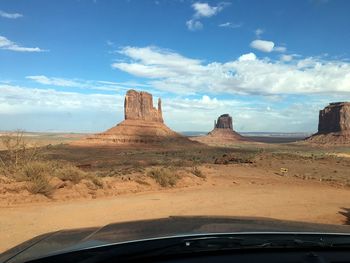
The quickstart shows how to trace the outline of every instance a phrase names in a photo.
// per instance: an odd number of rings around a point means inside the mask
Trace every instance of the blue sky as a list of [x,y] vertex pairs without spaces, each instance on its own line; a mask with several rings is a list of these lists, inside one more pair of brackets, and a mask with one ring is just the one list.
[[348,13],[350,2],[345,0],[249,1],[234,0],[230,1],[100,0],[66,0],[56,1],[34,0],[0,0],[0,130],[24,129],[30,131],[56,131],[91,132],[102,131],[114,125],[123,119],[123,98],[126,91],[131,88],[148,91],[163,100],[163,114],[167,125],[178,131],[209,131],[218,115],[228,113],[233,116],[234,128],[239,131],[313,132],[317,130],[318,111],[330,102],[350,100],[350,17]]

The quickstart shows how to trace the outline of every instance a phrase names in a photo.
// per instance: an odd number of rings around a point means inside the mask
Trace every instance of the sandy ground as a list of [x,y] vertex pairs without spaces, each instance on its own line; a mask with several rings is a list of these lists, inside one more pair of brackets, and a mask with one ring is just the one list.
[[222,166],[218,172],[212,169],[207,171],[207,179],[203,184],[184,188],[177,188],[151,192],[128,194],[91,200],[80,200],[60,202],[26,204],[9,207],[0,207],[0,252],[40,234],[61,229],[75,228],[104,225],[108,223],[165,217],[173,215],[219,215],[242,216],[254,216],[322,223],[343,224],[349,219],[341,214],[342,210],[350,207],[350,189],[336,187],[320,182],[276,175],[263,173],[257,168],[230,165]]

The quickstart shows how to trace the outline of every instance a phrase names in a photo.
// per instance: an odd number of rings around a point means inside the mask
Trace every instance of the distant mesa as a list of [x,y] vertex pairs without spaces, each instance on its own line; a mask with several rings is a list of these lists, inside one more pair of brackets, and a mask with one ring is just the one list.
[[165,125],[162,114],[161,98],[158,99],[158,106],[156,109],[153,105],[153,99],[152,94],[143,91],[139,92],[134,90],[128,90],[125,97],[124,106],[124,116],[125,120],[104,132],[96,134],[78,142],[74,143],[79,145],[90,144],[124,145],[136,145],[145,144],[149,145],[153,144],[172,143],[188,143],[195,144],[187,138],[175,132]]
[[329,105],[319,112],[319,117],[318,132],[307,139],[307,141],[314,143],[323,144],[350,144],[350,102],[337,102],[331,103]]
[[249,141],[249,139],[245,137],[242,136],[238,133],[233,130],[233,124],[232,117],[228,114],[222,114],[222,115],[218,117],[218,119],[214,121],[214,129],[205,136],[192,137],[191,140],[194,140],[203,143],[213,145],[223,145],[236,142],[243,141]]

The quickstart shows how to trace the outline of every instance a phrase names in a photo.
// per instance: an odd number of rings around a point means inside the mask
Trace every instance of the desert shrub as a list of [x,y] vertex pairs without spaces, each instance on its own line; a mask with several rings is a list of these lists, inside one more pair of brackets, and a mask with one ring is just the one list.
[[27,163],[21,168],[21,169],[18,174],[15,175],[15,178],[19,181],[27,181],[36,180],[32,178],[43,176],[50,176],[52,173],[52,165],[50,162],[42,161],[35,161]]
[[150,184],[149,183],[145,181],[140,179],[136,179],[135,182],[142,185],[146,185],[149,186]]
[[149,170],[147,173],[147,175],[155,180],[160,186],[165,187],[171,187],[175,186],[179,178],[176,174],[176,173],[171,172],[169,169],[161,168],[156,168]]
[[194,166],[193,168],[192,166],[191,173],[198,177],[202,178],[206,178],[206,177],[202,172],[197,166]]
[[0,136],[1,148],[5,149],[0,156],[0,170],[4,175],[9,177],[15,175],[25,166],[29,163],[39,159],[39,148],[34,146],[30,147],[28,143],[24,139],[22,131],[18,131],[12,135]]
[[72,165],[68,164],[64,165],[63,165],[57,169],[56,168],[53,172],[53,175],[64,181],[70,181],[75,184],[79,183],[83,178],[87,176],[87,173]]
[[75,166],[69,163],[63,162],[52,162],[51,161],[53,170],[52,171],[52,175],[62,180],[63,181],[69,181],[73,183],[73,184],[77,184],[83,179],[89,180],[90,181],[96,186],[99,188],[103,188],[103,183],[101,179],[95,174],[87,172],[86,172]]
[[30,193],[35,194],[42,194],[49,197],[50,196],[52,195],[54,189],[50,184],[47,176],[43,175],[38,175],[40,176],[33,177],[29,182],[29,184],[27,188]]
[[50,177],[49,176],[51,167],[47,162],[43,162],[35,161],[37,162],[32,162],[25,165],[22,169],[22,178],[28,182],[27,188],[30,193],[35,194],[42,194],[46,196],[50,196],[54,190],[52,186],[50,185],[49,181]]
[[95,175],[89,175],[88,178],[93,184],[99,188],[103,188],[103,184],[102,180]]
[[219,157],[215,159],[214,164],[225,164],[223,165],[232,164],[239,164],[246,163],[250,164],[254,163],[254,160],[255,156],[251,154],[238,154],[240,155],[234,154],[223,154],[222,157]]
[[0,173],[4,174],[6,177],[10,177],[18,181],[24,181],[28,182],[28,190],[34,194],[42,194],[48,196],[55,190],[50,184],[51,177],[57,177],[64,181],[70,181],[75,184],[80,182],[84,178],[91,181],[95,185],[99,187],[103,187],[102,181],[94,175],[90,174],[67,162],[59,161],[47,161],[42,158],[39,148],[31,146],[24,140],[23,132],[18,131],[17,133],[6,136],[0,136],[0,146],[3,150],[0,154]]

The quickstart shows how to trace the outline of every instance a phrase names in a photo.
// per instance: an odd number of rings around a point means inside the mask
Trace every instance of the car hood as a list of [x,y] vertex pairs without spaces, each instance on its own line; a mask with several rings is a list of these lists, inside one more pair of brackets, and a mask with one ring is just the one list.
[[184,217],[174,216],[166,218],[119,223],[110,224],[102,227],[87,228],[68,230],[62,230],[41,235],[25,242],[5,252],[0,258],[0,262],[24,262],[30,259],[40,257],[61,251],[65,252],[99,246],[131,241],[175,236],[217,233],[241,233],[245,232],[260,233],[282,232],[315,233],[350,233],[350,226],[334,225],[317,224],[301,222],[276,220],[267,218],[245,217],[224,217],[190,216]]

